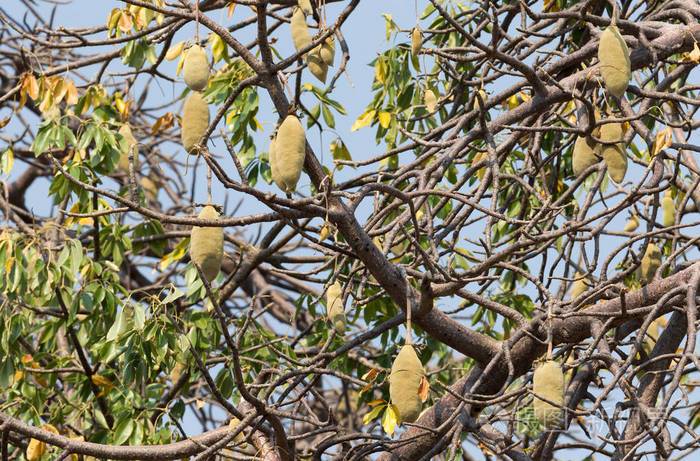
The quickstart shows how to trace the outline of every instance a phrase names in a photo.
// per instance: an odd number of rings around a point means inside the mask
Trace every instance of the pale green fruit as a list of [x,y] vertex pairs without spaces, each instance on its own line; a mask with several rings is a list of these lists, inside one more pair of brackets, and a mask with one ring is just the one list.
[[602,32],[600,38],[598,52],[598,56],[600,63],[600,72],[608,92],[613,95],[619,98],[623,96],[628,86],[631,76],[631,67],[629,50],[617,27],[611,25]]
[[194,91],[201,91],[205,89],[207,85],[209,77],[209,65],[206,53],[204,49],[198,45],[193,45],[187,52],[185,57],[183,66],[184,80],[188,87]]
[[129,125],[125,124],[120,127],[118,132],[124,139],[127,145],[127,149],[121,153],[117,166],[121,170],[127,172],[129,169],[129,160],[130,152],[133,151],[133,155],[135,168],[137,168],[139,164],[138,160],[139,154],[138,143]]
[[438,102],[437,96],[435,94],[431,89],[427,89],[424,94],[424,104],[429,113],[435,112]]
[[664,227],[669,227],[675,225],[675,204],[671,194],[670,188],[665,193],[663,199],[662,197],[661,205],[663,216],[663,223]]
[[319,80],[324,83],[325,83],[327,76],[328,66],[321,57],[320,52],[320,47],[318,47],[311,52],[311,53],[307,55],[307,59],[308,67],[311,73]]
[[300,8],[296,7],[294,10],[291,20],[291,30],[293,42],[296,50],[299,51],[310,45],[312,41],[312,38],[307,25],[305,16],[303,12]]
[[423,39],[421,30],[417,26],[412,30],[411,37],[411,52],[414,57],[418,56],[422,48],[423,44]]
[[345,332],[345,315],[342,297],[342,288],[339,282],[335,281],[328,289],[326,293],[326,304],[327,316],[333,325],[336,331],[340,336]]
[[[199,267],[206,278],[210,282],[215,279],[219,272],[221,267],[223,256],[223,250],[224,232],[223,227],[204,227],[194,226],[191,232],[190,253],[190,257],[193,263]],[[203,208],[198,217],[199,219],[218,220],[219,214],[213,206],[208,205]]]
[[288,115],[280,126],[277,135],[274,145],[275,154],[270,160],[276,165],[271,168],[274,182],[285,192],[290,193],[295,191],[304,165],[306,142],[304,129],[298,118],[294,115]]
[[661,264],[661,251],[657,245],[653,244],[649,244],[643,257],[639,269],[639,274],[642,282],[648,282],[652,280],[654,275],[660,266]]
[[[557,428],[561,421],[562,411],[562,407],[564,403],[564,391],[565,381],[563,372],[561,366],[555,361],[550,360],[545,362],[535,370],[533,378],[533,391],[535,395],[533,406],[535,416],[546,429],[553,429]],[[557,405],[551,404],[537,397],[539,396]]]
[[623,129],[621,124],[617,123],[609,123],[600,127],[600,138],[605,144],[601,147],[602,155],[607,167],[610,178],[617,183],[621,183],[624,179],[627,169],[628,162],[624,147],[621,143],[623,139]]
[[624,232],[633,232],[637,229],[639,225],[639,221],[637,216],[636,215],[632,215],[625,225],[623,229]]
[[596,150],[595,142],[589,137],[582,136],[577,136],[574,146],[572,157],[572,164],[574,175],[578,177],[587,169],[591,166],[600,162],[595,150]]
[[313,14],[313,11],[312,6],[310,0],[298,0],[298,5],[299,7],[305,15],[309,15]]
[[185,102],[183,110],[181,125],[181,139],[183,146],[188,153],[195,154],[193,148],[201,141],[207,130],[210,122],[210,114],[208,105],[200,92],[192,92]]
[[321,44],[320,49],[320,56],[324,63],[328,66],[332,66],[334,61],[335,53],[335,44],[334,37],[331,35]]
[[408,422],[414,422],[419,416],[421,411],[422,403],[419,393],[421,382],[425,374],[421,363],[414,349],[411,345],[404,345],[397,356],[392,365],[391,372],[389,378],[391,403],[397,407],[399,423]]

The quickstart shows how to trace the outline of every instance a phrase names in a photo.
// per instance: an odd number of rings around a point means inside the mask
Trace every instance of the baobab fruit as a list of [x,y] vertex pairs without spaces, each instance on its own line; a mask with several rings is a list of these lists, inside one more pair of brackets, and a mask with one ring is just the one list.
[[278,170],[279,164],[276,158],[276,150],[275,146],[276,140],[276,136],[271,139],[269,150],[269,155],[268,157],[270,165],[271,176],[274,182],[280,189],[284,190],[285,184],[281,181],[281,177]]
[[600,36],[598,52],[598,56],[600,63],[600,72],[606,88],[609,93],[618,98],[623,96],[628,86],[631,76],[631,67],[629,50],[617,27],[612,25],[604,30]]
[[335,281],[328,289],[326,293],[326,304],[327,316],[329,320],[333,325],[336,331],[341,336],[345,330],[345,315],[342,297],[342,287],[338,281]]
[[607,166],[609,176],[614,182],[619,183],[623,182],[627,169],[627,157],[621,142],[623,138],[623,129],[621,124],[617,123],[609,123],[600,127],[600,138],[603,142],[602,151],[602,156]]
[[640,278],[642,282],[648,282],[652,280],[661,263],[661,250],[654,244],[650,242],[642,258],[639,270]]
[[672,195],[671,190],[667,189],[665,192],[661,202],[662,211],[663,215],[663,223],[664,227],[669,227],[674,225],[675,221],[675,204]]
[[313,9],[310,0],[298,0],[298,6],[305,15],[309,15],[313,14]]
[[302,124],[295,115],[288,115],[280,126],[274,144],[275,155],[270,160],[276,165],[271,167],[274,182],[285,192],[290,193],[294,192],[302,171],[305,157],[306,138]]
[[535,395],[533,406],[535,416],[546,429],[553,429],[557,427],[561,421],[562,407],[564,403],[564,375],[561,367],[556,361],[548,360],[536,368],[533,378],[533,391]]
[[127,146],[127,150],[122,153],[118,162],[118,168],[124,171],[129,171],[129,161],[130,155],[133,155],[135,166],[138,166],[138,155],[139,157],[138,143],[133,134],[132,130],[128,124],[123,124],[118,131],[118,132],[123,138]]
[[187,52],[184,59],[183,69],[185,82],[190,89],[194,91],[201,91],[205,89],[207,85],[209,77],[209,65],[205,50],[198,45],[193,45]]
[[633,213],[630,218],[625,225],[623,229],[624,232],[633,232],[637,229],[639,225],[639,221],[637,216]]
[[[191,232],[190,253],[190,257],[193,263],[200,268],[206,279],[210,282],[215,279],[220,270],[223,257],[223,247],[224,233],[222,227],[204,227],[194,226]],[[219,214],[213,206],[207,205],[203,209],[198,216],[199,219],[216,220],[219,218]]]
[[400,423],[407,422],[414,422],[420,414],[422,405],[422,401],[419,393],[420,385],[425,373],[413,346],[407,344],[402,347],[392,365],[391,372],[389,377],[390,389],[390,397],[391,403],[395,406],[398,411],[398,419]]
[[182,144],[186,151],[191,154],[195,154],[194,148],[202,139],[208,128],[210,120],[210,114],[208,105],[200,92],[192,92],[185,102],[183,110],[181,125],[181,138]]
[[575,276],[575,279],[572,285],[571,292],[571,300],[575,299],[582,294],[588,289],[585,278],[578,271]]
[[148,202],[156,202],[158,195],[158,186],[154,181],[147,177],[143,177],[140,181],[140,186],[144,189],[144,194]]
[[187,372],[187,368],[188,368],[186,364],[181,362],[177,362],[174,367],[170,373],[170,378],[173,384],[177,383],[179,381],[183,374]]
[[437,97],[431,89],[427,89],[424,94],[424,104],[428,112],[432,113],[436,110],[437,106],[437,101],[438,103]]
[[324,63],[328,66],[332,66],[334,61],[335,51],[335,43],[333,35],[326,38],[320,47],[320,56]]
[[[239,419],[235,417],[232,417],[229,423],[229,427],[233,430],[235,430],[240,424],[241,423]],[[245,442],[245,436],[242,430],[235,436],[234,441],[240,444]]]
[[422,33],[419,27],[415,26],[411,33],[411,52],[414,57],[418,56],[422,48],[423,44],[423,40]]
[[296,50],[299,51],[311,44],[312,38],[307,25],[305,16],[301,8],[295,7],[291,19],[291,30],[293,42]]
[[324,83],[325,83],[327,77],[328,65],[325,63],[320,54],[320,47],[316,47],[307,57],[308,68],[312,74],[319,80]]
[[578,177],[589,167],[598,163],[599,159],[595,151],[596,147],[592,138],[585,136],[577,136],[573,149],[572,160],[572,164],[574,175]]

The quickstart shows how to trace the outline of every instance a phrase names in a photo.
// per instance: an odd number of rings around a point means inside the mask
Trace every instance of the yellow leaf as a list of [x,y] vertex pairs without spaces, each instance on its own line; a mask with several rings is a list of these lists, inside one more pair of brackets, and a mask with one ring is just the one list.
[[152,134],[155,135],[160,132],[168,129],[174,125],[174,116],[172,112],[168,112],[157,119],[151,129]]
[[374,380],[378,376],[379,372],[379,370],[372,368],[366,373],[361,377],[362,380],[370,382]]
[[651,156],[654,157],[662,150],[671,146],[673,140],[672,137],[672,131],[670,127],[668,127],[663,130],[657,132],[654,143]]
[[377,111],[373,109],[366,112],[359,117],[353,124],[350,131],[356,131],[360,129],[370,125],[374,119]]
[[118,22],[118,27],[120,31],[125,33],[130,31],[133,26],[133,22],[131,18],[131,14],[126,11],[122,11],[119,17]]
[[210,33],[208,41],[212,49],[212,55],[215,63],[222,59],[224,59],[228,56],[227,49],[227,45],[219,35],[214,33]]
[[385,400],[381,399],[378,399],[368,402],[368,404],[370,407],[374,407],[378,405],[385,404],[386,402]]
[[159,264],[159,270],[164,271],[171,264],[181,259],[186,254],[189,243],[189,238],[185,238],[178,243],[172,252],[164,256],[161,260]]
[[430,389],[430,385],[428,380],[427,377],[423,376],[420,383],[418,393],[420,397],[422,402],[426,402],[427,401]]
[[2,157],[2,161],[0,162],[0,166],[3,174],[9,175],[13,167],[14,163],[14,153],[12,148],[8,148],[4,153]]
[[181,72],[184,65],[184,54],[181,54],[180,59],[177,66],[176,71],[176,75],[179,76]]
[[377,406],[375,407],[368,413],[363,416],[363,425],[367,425],[368,424],[377,417],[378,417],[384,407],[384,405],[380,405],[382,406]]
[[228,4],[227,10],[227,14],[228,18],[231,18],[234,13],[235,7],[236,9],[236,3],[234,2],[232,2]]
[[384,129],[388,129],[391,121],[391,114],[388,112],[382,111],[378,113],[378,119],[380,124]]
[[699,48],[697,41],[696,43],[695,41],[693,50],[686,55],[687,59],[695,63],[700,63],[700,46]]
[[388,404],[382,418],[382,427],[389,436],[393,436],[398,422],[398,412],[393,404]]
[[380,83],[385,83],[386,79],[387,70],[387,66],[383,58],[379,57],[375,64],[375,79]]
[[169,61],[172,61],[176,59],[181,55],[184,48],[185,42],[181,41],[171,47],[170,48],[166,54],[165,59]]

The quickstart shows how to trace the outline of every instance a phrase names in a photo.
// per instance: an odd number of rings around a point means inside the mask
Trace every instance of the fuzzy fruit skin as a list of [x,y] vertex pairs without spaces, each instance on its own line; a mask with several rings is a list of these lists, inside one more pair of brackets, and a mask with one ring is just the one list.
[[342,288],[339,282],[335,281],[328,289],[326,293],[326,303],[327,317],[333,324],[335,329],[338,334],[342,335],[345,330],[345,315],[342,297]]
[[[546,429],[555,429],[559,424],[561,419],[562,407],[564,403],[564,376],[560,365],[556,362],[551,360],[545,362],[535,370],[533,378],[533,391],[535,395],[533,406],[535,416]],[[557,406],[553,405],[538,398],[540,396],[548,400],[557,404]]]
[[640,264],[639,271],[640,278],[643,282],[647,282],[651,281],[661,264],[661,251],[656,244],[649,244]]
[[301,123],[297,117],[293,115],[288,115],[280,126],[277,135],[275,142],[275,155],[271,159],[276,165],[271,168],[274,182],[286,193],[290,193],[294,192],[302,171],[305,157],[306,142],[304,129]]
[[305,15],[309,15],[313,14],[313,11],[312,6],[310,0],[298,0],[298,3],[297,1],[299,7]]
[[618,98],[623,96],[628,86],[631,75],[631,67],[629,50],[617,27],[611,25],[602,32],[600,38],[598,52],[598,56],[600,63],[600,72],[608,92]]
[[625,225],[623,229],[624,232],[633,232],[637,229],[639,225],[639,221],[637,217],[634,215],[630,217],[630,218]]
[[427,89],[424,94],[424,104],[429,113],[434,113],[437,107],[437,101],[438,103],[437,97],[431,89]]
[[598,163],[599,159],[596,153],[596,149],[595,142],[589,137],[585,137],[578,136],[575,142],[572,157],[572,164],[574,175],[577,177],[581,175],[587,168]]
[[607,166],[609,176],[614,182],[619,183],[623,181],[626,174],[628,162],[624,148],[621,142],[623,139],[623,132],[622,125],[618,123],[609,123],[600,127],[600,139],[605,142],[602,147],[602,156]]
[[308,67],[311,73],[319,80],[324,83],[325,83],[327,76],[328,66],[321,57],[320,52],[320,47],[316,47],[307,57]]
[[414,57],[418,56],[422,48],[423,44],[422,32],[417,26],[412,30],[411,37],[411,52]]
[[128,146],[129,150],[121,154],[117,166],[121,170],[128,172],[129,168],[129,161],[130,151],[133,150],[133,154],[135,167],[138,167],[139,162],[138,161],[139,154],[138,143],[133,134],[132,130],[128,124],[124,124],[120,128],[118,132],[125,140]]
[[311,44],[312,38],[307,25],[305,16],[303,12],[300,8],[296,7],[294,10],[291,20],[291,30],[293,43],[297,52]]
[[391,403],[395,405],[399,413],[398,418],[401,423],[406,422],[414,422],[420,414],[422,405],[421,399],[419,393],[420,384],[424,376],[424,371],[421,363],[414,349],[411,345],[404,345],[397,356],[392,365],[391,372],[389,379],[390,387],[390,395]]
[[575,276],[576,278],[572,285],[571,294],[571,298],[572,300],[576,298],[588,290],[588,285],[586,284],[586,280],[581,274],[577,272]]
[[210,115],[208,105],[200,92],[192,92],[185,102],[183,108],[181,137],[182,145],[188,153],[194,154],[193,148],[202,138],[206,132],[210,122]]
[[[202,227],[194,226],[191,232],[190,253],[190,258],[200,269],[209,282],[215,279],[220,270],[223,257],[223,248],[224,232],[222,227]],[[214,206],[206,205],[197,217],[200,219],[205,219],[214,220],[218,219],[219,215]]]
[[280,189],[284,190],[286,186],[280,179],[280,175],[278,170],[279,166],[277,159],[277,150],[275,146],[276,142],[276,136],[271,139],[269,150],[269,157],[268,157],[270,165],[271,175],[273,181]]
[[675,221],[675,204],[673,199],[670,194],[670,190],[667,190],[661,202],[662,211],[663,215],[663,223],[664,227],[669,227],[674,225]]
[[190,89],[194,91],[201,91],[205,89],[208,83],[209,75],[209,65],[206,53],[203,48],[198,45],[194,45],[188,50],[184,60],[183,69],[184,78],[185,82]]
[[331,34],[320,46],[320,56],[324,63],[328,66],[332,66],[334,61],[335,53],[335,43],[334,38]]

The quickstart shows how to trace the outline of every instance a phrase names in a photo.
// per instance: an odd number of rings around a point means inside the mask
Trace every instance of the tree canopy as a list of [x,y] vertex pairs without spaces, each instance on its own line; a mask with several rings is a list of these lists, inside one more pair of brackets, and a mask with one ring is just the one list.
[[[0,452],[3,459],[254,459],[275,460],[636,459],[690,456],[698,447],[697,291],[700,281],[700,214],[699,121],[700,5],[694,0],[543,0],[386,2],[386,42],[376,44],[372,87],[341,91],[363,23],[359,0],[118,0],[105,5],[90,27],[65,26],[54,18],[65,4],[48,0],[19,0],[11,11],[0,5],[0,212]],[[349,141],[360,132],[375,133],[371,151],[358,152]],[[415,9],[415,22],[403,23],[392,8]],[[348,94],[367,105],[362,113],[347,112]],[[339,128],[349,116],[354,122],[350,130]]]

